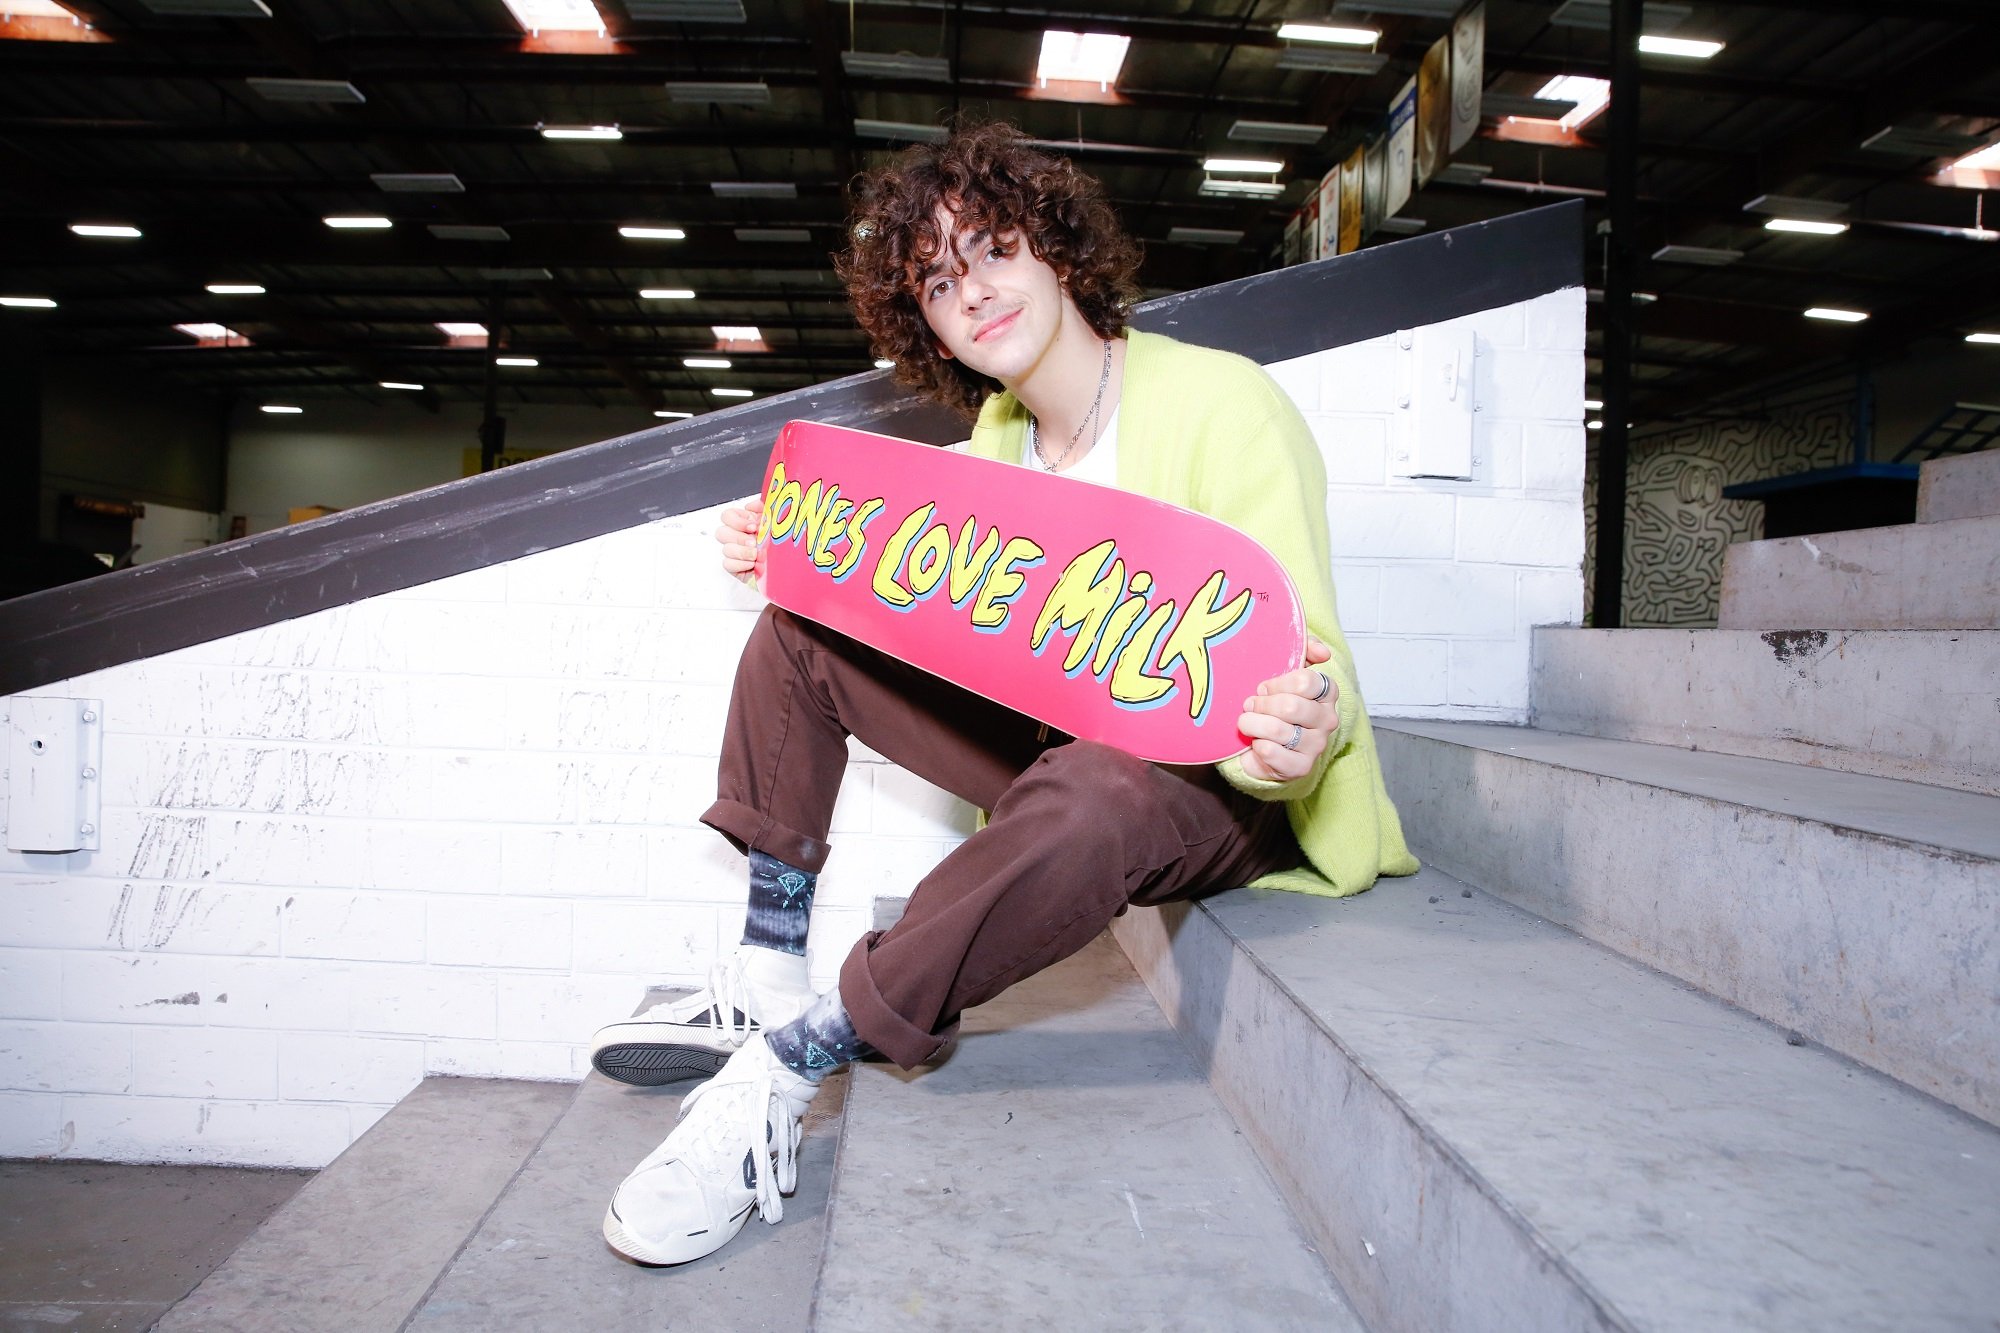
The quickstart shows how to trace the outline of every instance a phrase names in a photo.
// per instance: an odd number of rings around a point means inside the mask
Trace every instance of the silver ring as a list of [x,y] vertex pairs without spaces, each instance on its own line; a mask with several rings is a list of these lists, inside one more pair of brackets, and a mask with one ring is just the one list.
[[1293,733],[1290,739],[1282,743],[1282,748],[1293,751],[1297,751],[1303,739],[1303,728],[1299,725],[1294,723]]
[[1330,679],[1324,672],[1314,671],[1315,675],[1319,676],[1321,683],[1319,692],[1311,697],[1311,701],[1318,702],[1324,700],[1332,689],[1332,683]]

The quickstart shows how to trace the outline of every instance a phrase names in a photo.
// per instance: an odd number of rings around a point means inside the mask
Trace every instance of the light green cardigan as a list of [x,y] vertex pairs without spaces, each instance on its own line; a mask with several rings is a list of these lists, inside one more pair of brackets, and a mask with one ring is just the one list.
[[[1117,437],[1117,480],[1120,488],[1205,513],[1251,534],[1278,558],[1298,587],[1310,632],[1331,647],[1333,657],[1324,666],[1339,687],[1340,733],[1309,774],[1287,783],[1261,781],[1246,774],[1238,757],[1217,765],[1227,782],[1262,800],[1283,800],[1308,865],[1262,877],[1254,885],[1337,897],[1360,893],[1380,875],[1408,875],[1420,868],[1404,842],[1397,813],[1389,800],[1351,655],[1337,621],[1326,511],[1326,482],[1322,458],[1298,409],[1260,366],[1245,358],[1134,330],[1129,332]],[[970,439],[971,454],[1015,463],[1022,457],[1029,413],[1010,392],[988,398]]]

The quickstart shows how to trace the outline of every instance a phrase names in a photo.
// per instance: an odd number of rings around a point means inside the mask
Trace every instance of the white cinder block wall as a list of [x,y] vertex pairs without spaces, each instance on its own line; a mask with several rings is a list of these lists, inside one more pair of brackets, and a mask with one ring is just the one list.
[[[710,509],[30,691],[102,700],[105,723],[102,850],[64,855],[0,854],[0,1155],[314,1166],[327,1163],[426,1074],[578,1079],[588,1032],[632,1007],[648,984],[693,983],[741,931],[741,859],[703,826],[733,663],[760,603],[715,568]],[[1341,610],[1373,709],[1384,714],[1525,720],[1530,626],[1581,619],[1583,296],[1572,290],[1470,317],[1480,348],[1478,461],[1470,483],[1388,479],[1387,338],[1275,366],[1326,450]],[[812,943],[816,979],[827,985],[880,894],[899,895],[972,827],[970,810],[859,748],[835,816],[837,850],[819,889]]]

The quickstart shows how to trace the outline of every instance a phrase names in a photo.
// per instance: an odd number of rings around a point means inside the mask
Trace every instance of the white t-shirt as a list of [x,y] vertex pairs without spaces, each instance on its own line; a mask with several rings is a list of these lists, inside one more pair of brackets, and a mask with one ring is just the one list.
[[[1116,442],[1118,419],[1118,407],[1114,406],[1095,444],[1082,459],[1058,475],[1109,485],[1116,485]],[[1042,468],[1042,463],[1035,453],[1032,431],[1024,442],[1020,463],[1025,466]]]

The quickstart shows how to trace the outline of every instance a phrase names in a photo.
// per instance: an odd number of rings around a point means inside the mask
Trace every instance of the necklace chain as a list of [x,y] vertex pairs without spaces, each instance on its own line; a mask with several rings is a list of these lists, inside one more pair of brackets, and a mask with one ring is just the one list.
[[1046,472],[1054,473],[1074,450],[1084,431],[1098,415],[1108,381],[1112,359],[1111,341],[1104,340],[1104,356],[1099,383],[1090,409],[1065,448],[1053,461],[1048,459],[1041,446],[1036,418],[1031,414],[1029,425],[1030,444],[1034,455]]

